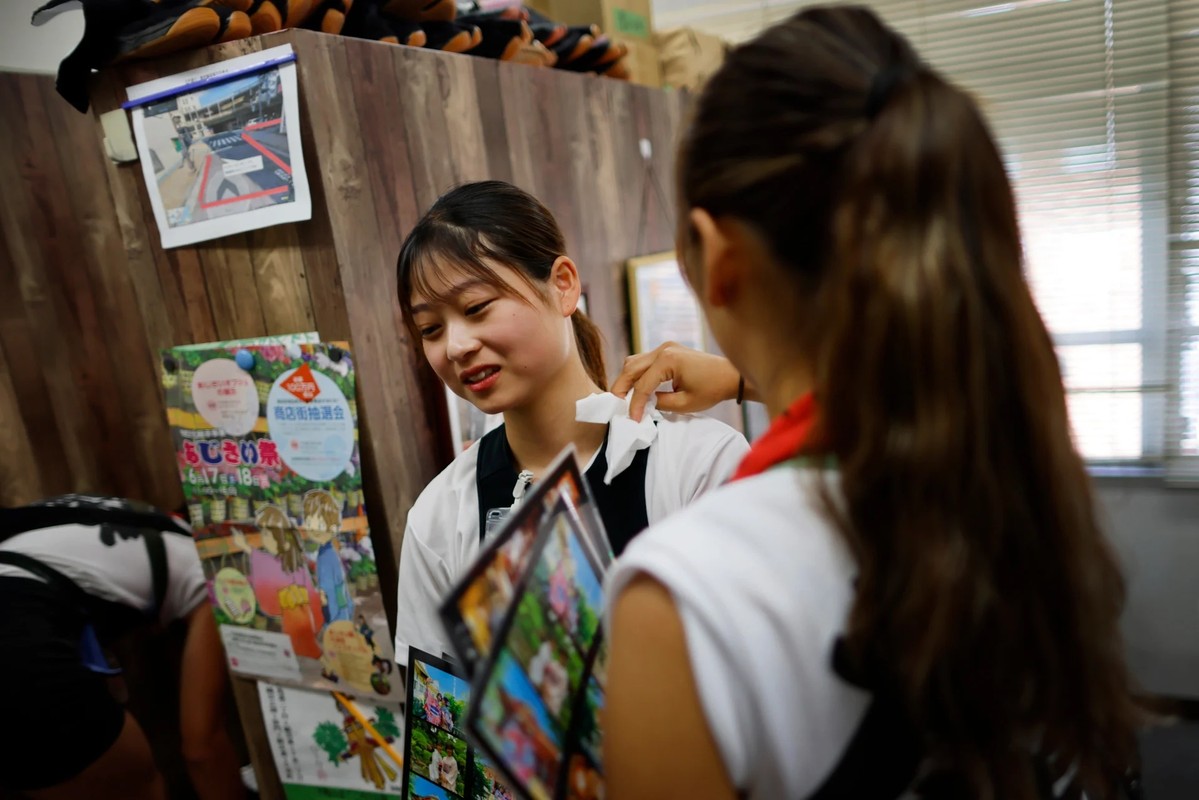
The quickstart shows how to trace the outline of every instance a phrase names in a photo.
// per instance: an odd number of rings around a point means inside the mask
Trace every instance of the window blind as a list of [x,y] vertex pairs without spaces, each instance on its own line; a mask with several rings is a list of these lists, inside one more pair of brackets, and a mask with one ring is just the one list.
[[[1029,283],[1058,347],[1077,446],[1092,463],[1167,465],[1173,477],[1199,476],[1199,184],[1199,2],[1190,0],[876,0],[866,3],[910,39],[928,62],[978,98],[1001,148],[1017,195]],[[777,0],[756,3],[696,4],[681,0],[657,0],[659,23],[690,24],[740,41],[807,4]]]

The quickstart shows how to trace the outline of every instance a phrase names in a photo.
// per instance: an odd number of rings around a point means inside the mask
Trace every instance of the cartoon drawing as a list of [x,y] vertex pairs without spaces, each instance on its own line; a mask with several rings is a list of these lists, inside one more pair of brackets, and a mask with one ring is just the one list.
[[331,494],[324,490],[312,490],[305,494],[303,502],[305,536],[319,545],[316,562],[316,572],[317,582],[322,594],[324,616],[327,623],[353,620],[353,605],[347,584],[345,571],[335,543],[340,529],[341,519],[340,511]]
[[256,517],[263,548],[250,551],[250,573],[259,607],[265,614],[282,619],[282,630],[290,637],[295,654],[319,659],[323,653],[316,637],[324,624],[319,591],[313,583],[297,532],[283,510],[271,504],[260,509]]
[[[360,760],[361,777],[382,791],[389,781],[395,781],[398,774],[395,766],[378,751],[384,747],[338,700],[338,706],[345,713],[341,726],[331,722],[321,722],[313,732],[313,739],[325,752],[331,763],[337,766],[356,757]],[[376,716],[369,721],[372,727],[390,744],[400,735],[392,711],[381,707],[376,709]]]

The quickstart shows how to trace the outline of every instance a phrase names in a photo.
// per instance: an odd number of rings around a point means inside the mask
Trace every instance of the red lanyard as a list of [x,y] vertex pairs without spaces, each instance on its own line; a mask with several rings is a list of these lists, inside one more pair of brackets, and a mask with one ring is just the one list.
[[803,447],[808,444],[817,419],[817,409],[813,395],[808,393],[795,400],[770,426],[767,430],[753,445],[739,465],[731,480],[737,480],[759,474],[776,465],[799,455]]

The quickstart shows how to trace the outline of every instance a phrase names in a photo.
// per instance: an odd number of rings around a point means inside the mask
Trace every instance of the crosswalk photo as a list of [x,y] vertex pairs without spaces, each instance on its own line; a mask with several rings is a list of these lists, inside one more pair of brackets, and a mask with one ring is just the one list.
[[156,181],[168,225],[173,228],[294,201],[295,197],[283,93],[278,69],[221,84],[189,94],[182,94],[146,107],[145,130]]

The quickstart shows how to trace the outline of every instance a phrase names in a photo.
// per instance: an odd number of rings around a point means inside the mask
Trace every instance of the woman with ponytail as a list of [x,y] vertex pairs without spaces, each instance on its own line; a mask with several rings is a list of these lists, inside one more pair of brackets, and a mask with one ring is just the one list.
[[442,599],[473,561],[497,511],[500,516],[568,445],[574,444],[615,552],[619,554],[633,536],[726,479],[749,447],[738,432],[712,419],[658,415],[651,445],[634,453],[614,452],[607,425],[576,420],[576,402],[607,390],[601,333],[579,308],[581,285],[578,269],[567,253],[563,234],[549,210],[531,195],[505,182],[489,181],[459,186],[440,198],[406,238],[398,258],[398,291],[404,322],[436,373],[452,391],[487,414],[503,414],[504,423],[460,455],[424,490],[409,513],[400,557],[396,641],[397,660],[406,664],[409,645],[438,655],[450,649],[436,610]]
[[[1131,690],[1118,630],[1124,588],[1116,560],[1100,531],[1087,475],[1072,442],[1059,364],[1024,277],[1015,203],[1000,154],[975,101],[921,61],[908,43],[863,7],[808,8],[734,51],[700,96],[678,157],[681,262],[720,347],[775,420],[727,485],[642,535],[615,564],[607,585],[611,642],[604,757],[609,796],[715,798],[1113,798],[1135,793],[1135,731],[1143,718]],[[716,361],[691,359],[668,347],[631,365],[618,390],[672,376],[687,390],[661,404],[693,405],[736,384]],[[673,759],[645,761],[668,741]]]

